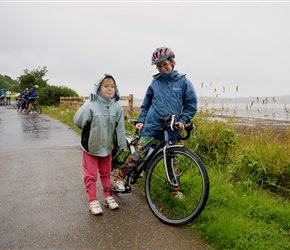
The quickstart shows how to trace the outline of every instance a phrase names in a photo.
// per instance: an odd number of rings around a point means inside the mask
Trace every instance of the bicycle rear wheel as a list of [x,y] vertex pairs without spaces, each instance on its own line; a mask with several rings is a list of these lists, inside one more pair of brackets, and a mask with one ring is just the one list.
[[163,152],[158,153],[153,159],[147,172],[145,183],[145,192],[148,205],[155,216],[164,223],[175,226],[183,225],[193,221],[195,219],[200,215],[206,205],[209,193],[209,181],[207,172],[205,166],[200,158],[193,152],[183,147],[174,146],[166,150],[169,156],[178,159],[179,181],[179,187],[180,195],[178,196],[173,195],[171,186],[169,186],[165,171],[163,155]]

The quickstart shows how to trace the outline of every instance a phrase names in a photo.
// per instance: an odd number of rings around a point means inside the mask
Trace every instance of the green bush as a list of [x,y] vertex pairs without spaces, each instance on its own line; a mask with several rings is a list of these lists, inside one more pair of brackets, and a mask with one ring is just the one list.
[[42,105],[52,105],[59,104],[60,102],[60,98],[61,96],[65,97],[74,96],[78,96],[77,92],[67,87],[61,86],[54,86],[50,85],[43,88],[39,88],[37,92],[37,93],[39,97],[39,103]]
[[6,75],[4,75],[4,76],[0,74],[0,89],[4,89],[5,91],[9,88],[11,92],[17,92],[17,93],[21,91],[24,91],[22,90],[21,89],[19,83],[17,80],[14,80],[10,77]]

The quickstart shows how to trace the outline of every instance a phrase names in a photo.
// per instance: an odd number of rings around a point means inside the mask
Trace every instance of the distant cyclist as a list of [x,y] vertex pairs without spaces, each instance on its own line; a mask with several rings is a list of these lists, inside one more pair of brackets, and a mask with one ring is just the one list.
[[21,111],[20,112],[25,108],[27,108],[26,104],[27,105],[26,101],[27,95],[29,91],[28,87],[27,89],[26,87],[23,92],[19,93],[20,94],[16,96],[18,97],[15,96],[15,98],[19,99],[19,105],[17,111]]
[[15,97],[15,101],[17,101],[22,98],[19,97],[21,96],[20,93],[16,93],[18,94],[15,94],[14,99]]
[[2,104],[3,101],[5,97],[5,93],[4,89],[1,89],[0,92],[0,103]]
[[9,88],[8,88],[6,92],[6,97],[7,105],[10,105],[11,103],[11,92]]
[[37,94],[36,90],[40,87],[38,85],[34,85],[36,86],[33,86],[30,90],[28,94],[28,96],[27,100],[29,104],[28,106],[28,110],[29,114],[32,114],[33,113],[32,108],[32,107],[35,102],[36,97],[37,99]]

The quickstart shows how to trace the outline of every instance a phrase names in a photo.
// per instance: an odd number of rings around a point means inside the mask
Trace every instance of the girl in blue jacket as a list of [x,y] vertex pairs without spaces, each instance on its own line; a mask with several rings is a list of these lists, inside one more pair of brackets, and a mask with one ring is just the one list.
[[[184,125],[188,123],[193,118],[197,111],[197,97],[192,83],[187,79],[185,75],[178,73],[174,68],[176,64],[174,52],[170,48],[164,47],[160,47],[155,50],[151,59],[153,65],[155,65],[159,73],[153,76],[153,80],[148,88],[143,102],[141,107],[141,111],[136,128],[141,131],[140,134],[141,138],[140,138],[136,152],[130,157],[128,161],[119,173],[118,177],[112,182],[112,190],[120,192],[124,191],[125,189],[123,180],[128,173],[141,164],[146,155],[158,132],[155,132],[154,129],[161,129],[162,125],[160,118],[165,117],[172,113],[176,114],[176,124],[182,132]],[[171,134],[171,139],[173,143],[177,143],[177,138],[180,132],[174,130]],[[178,189],[173,191],[173,195],[179,195]]]
[[90,99],[83,104],[76,113],[74,117],[74,123],[78,128],[82,129],[81,144],[83,151],[82,158],[84,177],[84,181],[88,195],[89,205],[89,209],[93,215],[102,214],[103,212],[97,197],[96,184],[99,172],[103,188],[104,200],[103,204],[111,209],[116,209],[119,207],[112,195],[110,185],[111,162],[112,158],[111,153],[114,147],[114,137],[120,150],[126,150],[127,147],[125,135],[124,116],[122,106],[118,101],[120,97],[118,89],[115,80],[111,75],[105,74],[98,80],[91,95]]

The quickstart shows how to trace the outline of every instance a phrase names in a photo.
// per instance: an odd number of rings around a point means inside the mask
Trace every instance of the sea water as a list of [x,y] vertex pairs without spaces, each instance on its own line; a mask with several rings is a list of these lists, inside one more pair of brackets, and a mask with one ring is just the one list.
[[[290,99],[288,104],[282,104],[272,103],[268,104],[256,103],[248,103],[250,104],[242,103],[230,103],[224,102],[226,103],[217,102],[219,103],[211,102],[206,104],[201,102],[198,103],[198,109],[203,111],[212,114],[220,116],[239,117],[259,119],[287,120],[288,122],[290,119],[290,115],[289,111],[290,105]],[[141,107],[143,99],[136,99],[133,103],[134,107]],[[128,106],[128,101],[120,101],[122,106]]]
[[289,109],[290,105],[280,104],[258,105],[260,104],[249,105],[242,103],[227,103],[229,104],[216,103],[215,105],[211,104],[204,106],[199,107],[202,111],[207,111],[216,115],[225,116],[235,117],[240,117],[260,119],[264,119],[285,120],[289,120],[290,116]]

